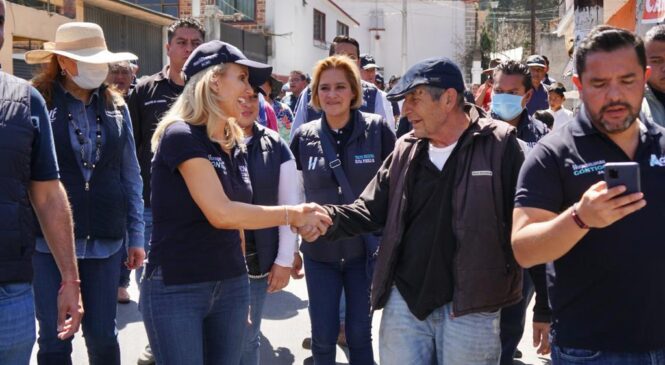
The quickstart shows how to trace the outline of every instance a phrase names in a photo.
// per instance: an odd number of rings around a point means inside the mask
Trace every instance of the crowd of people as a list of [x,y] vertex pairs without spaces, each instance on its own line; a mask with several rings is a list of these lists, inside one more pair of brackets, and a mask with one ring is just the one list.
[[[0,218],[0,364],[28,364],[36,339],[38,364],[71,364],[72,337],[81,327],[90,363],[120,365],[116,304],[131,301],[127,289],[133,269],[140,289],[139,305],[149,342],[138,364],[259,364],[261,319],[266,296],[305,276],[312,335],[302,345],[312,350],[313,364],[334,365],[338,343],[348,347],[350,364],[512,365],[524,330],[527,307],[534,296],[533,343],[540,355],[551,354],[553,364],[665,364],[665,265],[665,247],[659,227],[665,217],[665,26],[653,27],[643,39],[627,30],[598,26],[575,46],[573,80],[580,102],[574,113],[565,107],[567,87],[551,78],[547,56],[531,55],[525,60],[491,60],[483,85],[466,85],[459,66],[445,56],[422,60],[385,84],[376,62],[351,36],[336,36],[327,57],[316,63],[310,73],[293,69],[286,84],[273,74],[271,66],[248,59],[238,48],[220,40],[207,41],[204,27],[196,20],[183,17],[168,27],[166,50],[170,62],[157,74],[137,79],[140,62],[133,53],[108,51],[102,29],[94,23],[73,22],[59,26],[53,42],[25,54],[26,63],[43,65],[29,83],[0,71]],[[611,186],[604,180],[604,166],[611,161],[639,165],[640,191],[627,193],[625,185]],[[382,308],[378,354],[372,348],[372,312]],[[5,4],[0,0],[0,44],[2,48]]]

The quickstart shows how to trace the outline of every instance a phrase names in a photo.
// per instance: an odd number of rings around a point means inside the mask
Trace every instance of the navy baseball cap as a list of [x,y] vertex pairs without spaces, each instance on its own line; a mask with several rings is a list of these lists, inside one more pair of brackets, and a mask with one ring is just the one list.
[[236,47],[228,43],[217,40],[214,40],[204,43],[198,46],[189,57],[185,63],[182,70],[185,76],[185,82],[199,72],[211,66],[226,63],[234,63],[248,67],[249,75],[249,83],[253,86],[259,86],[265,82],[270,76],[272,71],[272,67],[266,64],[250,60]]
[[376,64],[375,60],[372,55],[366,54],[362,54],[360,57],[360,61],[361,67],[362,69],[367,70],[373,68],[379,68]]
[[546,68],[547,66],[546,60],[540,55],[532,55],[527,58],[526,62],[527,66],[532,67],[539,67]]
[[461,71],[457,65],[451,60],[442,56],[441,58],[432,58],[424,60],[414,65],[403,75],[395,86],[388,92],[387,97],[389,101],[398,101],[402,99],[414,88],[421,85],[425,85],[437,87],[445,89],[454,88],[459,94],[465,90],[465,86]]

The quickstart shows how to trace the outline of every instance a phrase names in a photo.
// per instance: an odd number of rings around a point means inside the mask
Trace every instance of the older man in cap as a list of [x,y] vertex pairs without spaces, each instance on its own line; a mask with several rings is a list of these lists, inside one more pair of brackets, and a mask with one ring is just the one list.
[[548,96],[544,81],[545,81],[548,70],[547,62],[543,56],[539,55],[532,55],[527,58],[526,63],[530,71],[532,84],[534,92],[526,106],[529,115],[533,115],[536,111],[549,109]]
[[[372,283],[372,307],[384,308],[380,332],[380,361],[382,365],[400,364],[498,364],[501,349],[499,334],[499,309],[521,300],[522,272],[515,261],[510,246],[511,212],[517,176],[524,157],[513,128],[505,123],[486,118],[478,107],[464,102],[464,82],[459,67],[447,58],[431,58],[412,67],[387,96],[392,100],[404,99],[403,111],[413,126],[413,131],[398,140],[394,151],[358,199],[350,205],[324,207],[334,223],[325,236],[330,239],[339,239],[383,229],[383,237]],[[316,233],[302,232],[308,242],[316,237]]]

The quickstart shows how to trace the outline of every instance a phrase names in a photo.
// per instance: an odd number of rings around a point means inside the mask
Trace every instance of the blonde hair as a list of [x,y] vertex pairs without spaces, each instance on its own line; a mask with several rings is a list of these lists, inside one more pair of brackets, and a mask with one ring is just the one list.
[[312,83],[311,89],[312,93],[311,99],[309,105],[319,111],[321,110],[320,101],[318,94],[318,88],[320,83],[320,79],[323,72],[332,69],[338,69],[342,71],[346,77],[349,83],[354,96],[350,104],[351,109],[359,109],[363,103],[363,96],[360,73],[356,62],[347,56],[343,55],[334,55],[319,61],[315,66],[313,70]]
[[[221,145],[224,150],[228,151],[237,146],[243,146],[243,131],[238,125],[235,118],[228,117],[219,105],[221,97],[212,91],[210,85],[213,79],[224,74],[228,68],[226,63],[209,67],[195,74],[186,84],[182,93],[177,99],[166,114],[158,124],[151,140],[151,149],[153,153],[157,151],[160,142],[167,128],[175,122],[184,121],[194,125],[206,125],[208,137]],[[223,138],[220,140],[213,138],[212,134],[219,122],[225,122]]]

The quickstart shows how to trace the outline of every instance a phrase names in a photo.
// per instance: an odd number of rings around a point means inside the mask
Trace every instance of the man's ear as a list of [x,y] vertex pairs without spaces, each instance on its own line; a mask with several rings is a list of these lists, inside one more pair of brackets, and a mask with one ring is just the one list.
[[572,77],[572,81],[573,83],[579,91],[582,91],[583,87],[582,86],[581,80],[578,74],[574,74]]
[[523,96],[522,103],[523,105],[521,106],[525,107],[531,99],[533,95],[534,91],[534,89],[532,88]]

